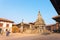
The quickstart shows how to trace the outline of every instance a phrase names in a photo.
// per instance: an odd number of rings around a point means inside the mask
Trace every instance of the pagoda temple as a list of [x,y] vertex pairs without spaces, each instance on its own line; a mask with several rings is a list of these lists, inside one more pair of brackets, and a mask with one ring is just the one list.
[[46,28],[48,28],[48,30],[55,32],[60,32],[60,0],[50,0],[57,13],[58,15],[59,16],[55,16],[51,18],[56,21],[56,24],[50,25]]
[[38,11],[38,15],[36,21],[32,23],[26,23],[22,22],[16,25],[20,28],[20,32],[24,32],[37,33],[43,33],[43,32],[45,28],[45,23],[40,13],[40,11]]

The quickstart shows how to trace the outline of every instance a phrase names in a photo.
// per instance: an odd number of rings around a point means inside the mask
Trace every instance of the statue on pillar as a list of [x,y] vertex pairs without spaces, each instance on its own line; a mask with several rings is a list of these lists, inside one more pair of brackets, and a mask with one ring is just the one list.
[[22,18],[21,27],[21,32],[23,32],[23,20]]

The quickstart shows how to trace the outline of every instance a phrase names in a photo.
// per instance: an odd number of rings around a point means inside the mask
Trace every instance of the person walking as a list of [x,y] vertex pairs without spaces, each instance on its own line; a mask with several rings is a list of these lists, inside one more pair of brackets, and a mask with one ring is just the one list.
[[10,33],[7,29],[6,32],[6,36],[9,36]]

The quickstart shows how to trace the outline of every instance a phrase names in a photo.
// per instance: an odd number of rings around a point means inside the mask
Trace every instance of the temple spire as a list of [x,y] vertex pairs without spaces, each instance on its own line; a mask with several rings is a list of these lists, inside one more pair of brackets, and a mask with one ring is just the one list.
[[40,11],[38,11],[38,15],[37,19],[35,23],[36,25],[45,24],[43,19],[40,13]]
[[38,19],[37,17],[38,20],[42,19],[40,12],[39,10],[38,13]]

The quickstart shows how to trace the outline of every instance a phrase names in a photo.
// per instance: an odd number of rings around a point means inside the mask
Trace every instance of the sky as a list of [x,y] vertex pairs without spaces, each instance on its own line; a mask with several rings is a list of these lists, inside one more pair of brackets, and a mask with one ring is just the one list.
[[18,24],[18,23],[22,22],[22,20],[23,18],[23,22],[27,23],[31,22],[35,22],[37,18],[38,12],[39,10],[40,12],[40,13],[45,22],[45,24],[55,24],[56,23],[55,20],[52,19],[52,17],[57,16],[57,13],[54,8],[50,1],[51,0],[0,0],[0,18],[5,18],[13,21]]

